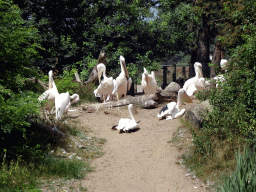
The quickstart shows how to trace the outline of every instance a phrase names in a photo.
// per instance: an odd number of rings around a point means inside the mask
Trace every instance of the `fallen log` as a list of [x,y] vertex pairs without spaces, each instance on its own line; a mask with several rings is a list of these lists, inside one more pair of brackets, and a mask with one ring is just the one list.
[[166,96],[162,96],[161,94],[162,90],[159,90],[154,93],[154,94],[138,96],[136,97],[128,96],[127,98],[120,100],[111,102],[94,104],[89,104],[83,107],[83,110],[85,110],[89,112],[93,112],[99,109],[103,109],[110,108],[118,107],[127,105],[132,104],[138,105],[142,107],[143,108],[154,108],[158,106],[158,102],[159,103],[167,99],[168,98],[172,98],[170,99],[176,100],[177,96],[177,94],[173,93],[172,95]]

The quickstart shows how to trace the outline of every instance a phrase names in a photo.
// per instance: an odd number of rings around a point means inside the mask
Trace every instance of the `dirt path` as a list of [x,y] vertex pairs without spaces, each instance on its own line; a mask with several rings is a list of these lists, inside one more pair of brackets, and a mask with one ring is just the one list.
[[139,114],[135,116],[136,121],[140,121],[140,129],[136,132],[119,134],[119,132],[111,130],[113,125],[117,125],[120,118],[131,118],[126,106],[119,109],[109,109],[105,111],[101,110],[94,113],[87,113],[79,118],[83,125],[88,125],[93,132],[92,134],[106,139],[107,141],[104,148],[105,154],[100,158],[93,161],[92,165],[96,169],[87,175],[81,184],[87,188],[89,192],[165,192],[171,191],[190,192],[206,191],[204,184],[191,176],[187,176],[187,171],[181,166],[177,164],[180,153],[177,148],[166,142],[172,138],[173,132],[175,132],[180,124],[179,119],[171,121],[159,120],[156,116],[160,109],[138,109]]

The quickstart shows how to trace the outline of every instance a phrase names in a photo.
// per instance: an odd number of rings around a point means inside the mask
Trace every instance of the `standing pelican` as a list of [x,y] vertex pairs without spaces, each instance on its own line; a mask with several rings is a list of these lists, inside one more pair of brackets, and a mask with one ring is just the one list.
[[[79,96],[78,94],[74,94],[71,96],[70,97],[69,92],[67,92],[65,93],[57,94],[55,97],[55,102],[56,116],[56,120],[59,120],[62,116],[63,114],[68,112],[68,108],[69,108],[71,104],[77,103],[79,100]],[[74,100],[71,102],[69,101]]]
[[55,101],[55,97],[58,93],[58,91],[53,78],[53,73],[51,69],[48,74],[49,76],[49,89],[47,90],[41,95],[40,96],[38,99],[40,101],[44,100],[45,99],[49,100],[54,102]]
[[127,77],[128,71],[124,69],[126,69],[125,62],[125,58],[122,56],[120,56],[121,73],[119,75],[114,82],[114,89],[112,93],[112,94],[116,94],[117,96],[117,100],[119,100],[122,96],[123,94],[125,98],[126,96],[129,85],[128,84]]
[[127,118],[122,118],[119,120],[119,124],[118,125],[113,127],[112,129],[115,129],[126,132],[133,130],[137,128],[139,128],[139,124],[136,122],[134,117],[133,114],[137,114],[138,113],[134,106],[132,105],[134,104],[129,104],[128,107],[129,112],[131,117],[131,119]]
[[[101,63],[97,65],[98,77],[100,84],[96,90],[94,90],[95,97],[96,96],[102,96],[103,98],[104,104],[106,101],[106,97],[108,96],[112,98],[112,94],[114,87],[114,82],[113,77],[107,77],[106,74],[106,66],[102,63]],[[103,72],[103,79],[100,81],[102,74]]]
[[143,89],[145,94],[151,94],[155,93],[155,92],[157,88],[157,83],[156,81],[154,72],[152,70],[151,74],[148,74],[148,72],[145,67],[144,69],[144,73],[142,74],[142,78],[141,85]]
[[197,62],[196,61],[194,65],[195,71],[195,77],[188,79],[185,83],[183,87],[183,88],[186,92],[188,96],[192,96],[194,93],[202,90],[207,86],[209,85],[209,81],[208,83],[203,76],[202,67],[201,63]]
[[172,120],[181,116],[185,113],[185,109],[180,110],[180,105],[184,102],[192,103],[192,102],[191,98],[187,95],[184,89],[180,89],[178,92],[178,96],[177,103],[176,102],[172,102],[168,104],[164,107],[161,110],[157,116],[158,117],[162,117],[160,118],[166,117],[166,120]]

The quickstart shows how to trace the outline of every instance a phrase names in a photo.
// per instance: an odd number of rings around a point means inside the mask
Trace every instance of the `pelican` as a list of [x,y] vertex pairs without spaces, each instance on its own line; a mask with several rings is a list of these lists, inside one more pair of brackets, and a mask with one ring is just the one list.
[[55,97],[58,93],[58,91],[53,78],[53,73],[51,69],[48,74],[49,76],[49,89],[42,94],[38,99],[40,102],[45,99],[49,100],[54,102],[55,101]]
[[[221,59],[220,64],[221,69],[225,71],[226,73],[227,71],[228,61],[225,59]],[[216,76],[212,79],[215,80],[216,82],[223,82],[227,79],[225,79],[223,74],[220,74]],[[219,84],[217,83],[216,84],[216,88],[217,88]]]
[[[68,112],[68,109],[70,106],[71,105],[78,102],[79,100],[79,95],[77,94],[73,94],[71,97],[69,93],[70,92],[66,92],[66,93],[57,94],[55,97],[55,102],[56,116],[56,120],[62,119],[61,118],[63,114]],[[72,103],[71,101],[72,99]]]
[[143,89],[145,94],[151,94],[155,93],[155,92],[157,88],[157,83],[156,81],[154,72],[152,70],[151,74],[148,74],[148,72],[145,67],[144,69],[144,73],[142,74],[142,78],[141,85]]
[[196,61],[194,65],[196,76],[187,80],[184,85],[183,88],[186,92],[188,96],[192,96],[194,93],[202,90],[207,86],[209,85],[209,82],[205,80],[205,78],[203,76],[202,67],[201,63],[197,62]]
[[128,70],[127,72],[125,64],[125,58],[122,56],[120,56],[121,73],[119,75],[114,82],[114,89],[112,93],[112,94],[116,94],[117,96],[117,100],[119,100],[122,96],[123,94],[124,96],[125,97],[126,97],[127,91],[130,85],[128,85],[128,81],[129,82],[132,80],[127,81]]
[[178,92],[178,96],[177,103],[176,102],[172,102],[168,104],[164,107],[161,110],[157,116],[158,117],[162,117],[160,118],[166,117],[166,120],[172,120],[181,116],[185,113],[185,109],[180,110],[180,107],[183,101],[184,102],[192,103],[192,102],[191,98],[187,95],[184,89],[180,89]]
[[[114,87],[114,82],[113,77],[107,77],[106,74],[106,66],[102,63],[101,63],[97,65],[98,75],[98,79],[100,83],[97,89],[95,90],[94,91],[95,96],[98,97],[102,96],[103,98],[104,104],[106,101],[106,96],[108,96],[108,101],[111,96],[112,98],[112,94]],[[100,81],[102,74],[103,72],[103,79],[101,80]]]
[[134,106],[132,105],[134,104],[129,104],[128,107],[129,112],[131,117],[131,119],[127,118],[122,118],[119,120],[119,124],[118,125],[113,127],[112,129],[115,129],[126,132],[133,130],[137,128],[139,128],[139,124],[136,122],[134,117],[133,114],[137,114],[138,113]]
[[221,69],[225,70],[225,73],[227,71],[228,63],[229,62],[225,59],[221,59],[220,64]]

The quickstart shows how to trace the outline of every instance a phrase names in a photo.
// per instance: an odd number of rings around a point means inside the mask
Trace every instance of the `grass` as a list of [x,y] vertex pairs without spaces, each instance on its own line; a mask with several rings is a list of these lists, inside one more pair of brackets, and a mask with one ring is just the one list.
[[205,159],[203,159],[201,155],[199,155],[195,147],[194,143],[194,139],[192,135],[192,130],[194,131],[198,129],[185,120],[181,119],[183,125],[178,128],[177,132],[174,133],[172,139],[168,143],[176,146],[182,153],[179,160],[178,164],[182,163],[187,169],[190,172],[203,181],[203,182],[208,184],[211,189],[214,188],[214,184],[218,182],[223,179],[223,175],[231,172],[236,168],[236,162],[235,155],[233,155],[239,144],[235,142],[231,144],[232,143],[224,143],[223,146],[218,147],[218,149],[212,157]]
[[220,192],[241,192],[239,191],[254,192],[256,189],[256,173],[255,175],[256,167],[256,158],[255,149],[252,150],[248,148],[244,148],[243,152],[238,151],[237,153],[236,151],[236,168],[233,173],[225,174],[223,177],[221,181],[217,187],[217,191]]
[[[90,127],[81,127],[78,121],[72,120],[71,121],[65,120],[61,120],[55,124],[61,132],[66,134],[65,138],[62,142],[56,141],[60,138],[51,138],[55,141],[50,144],[49,151],[51,151],[47,156],[35,161],[26,161],[21,158],[15,161],[9,163],[4,160],[4,161],[0,169],[0,191],[15,191],[19,190],[40,191],[39,189],[47,190],[66,189],[68,185],[71,187],[68,191],[79,186],[73,186],[73,184],[83,178],[89,172],[93,171],[93,169],[90,165],[90,161],[103,155],[102,147],[106,141],[105,139],[90,136]],[[51,119],[39,121],[52,127],[53,127]],[[86,187],[80,186],[81,191],[87,191]],[[39,133],[38,138],[39,136],[47,133]],[[47,144],[49,140],[47,142],[42,144]]]

